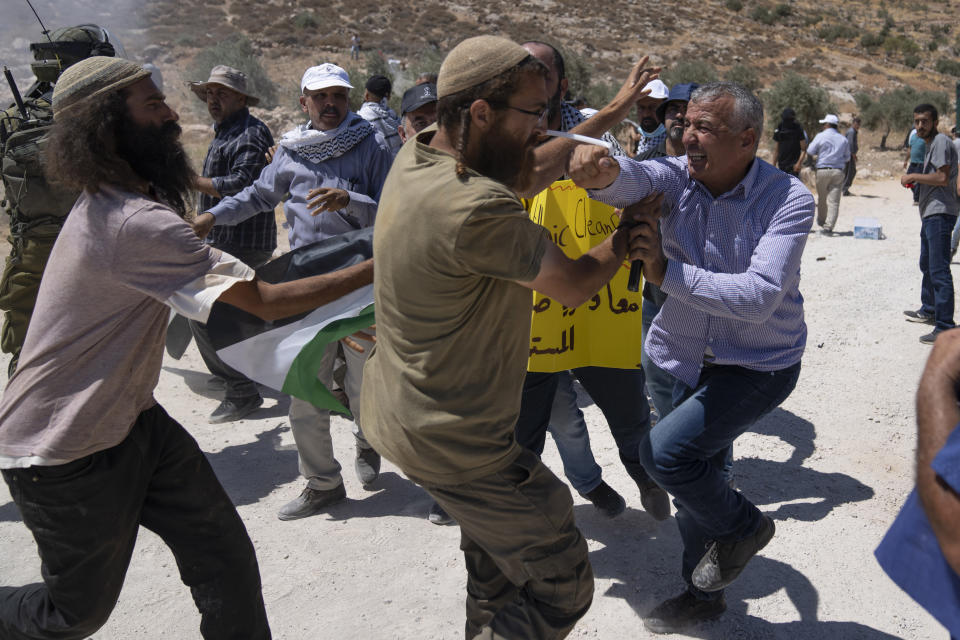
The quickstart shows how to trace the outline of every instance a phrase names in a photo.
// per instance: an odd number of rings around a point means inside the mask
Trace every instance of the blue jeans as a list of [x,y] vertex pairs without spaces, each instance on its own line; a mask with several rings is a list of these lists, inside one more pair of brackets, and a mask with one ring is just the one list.
[[[658,420],[665,418],[674,408],[674,394],[686,395],[688,387],[666,371],[656,365],[648,356],[645,349],[641,350],[641,362],[646,378],[647,391],[652,399],[658,414]],[[653,320],[659,312],[660,308],[651,300],[644,297],[642,311],[643,336],[646,336]],[[731,444],[724,462],[724,476],[729,484],[733,478],[733,449]]]
[[[642,369],[612,369],[597,367],[581,367],[572,371],[604,415],[618,448],[621,461],[631,478],[641,487],[649,485],[651,481],[639,460],[639,444],[650,430],[649,408],[644,391],[644,375]],[[515,431],[518,443],[538,454],[542,452],[559,379],[566,372],[554,373],[528,372],[525,378],[520,413]]]
[[783,402],[794,389],[800,373],[800,363],[775,372],[759,372],[736,366],[705,366],[695,389],[688,389],[685,399],[645,437],[640,447],[640,458],[649,475],[664,489],[672,495],[677,509],[676,518],[683,545],[682,575],[692,593],[703,599],[719,598],[721,592],[704,593],[691,585],[692,572],[711,540],[729,542],[743,539],[753,534],[760,525],[761,513],[742,494],[730,488],[724,476],[724,462],[735,439],[747,430],[761,417]]
[[555,441],[563,466],[565,475],[575,490],[584,495],[596,488],[602,482],[602,471],[592,453],[587,426],[584,420],[583,414],[577,404],[577,397],[572,378],[568,372],[560,372],[557,381],[557,386],[551,411],[550,422],[548,429]]
[[921,232],[921,246],[919,266],[922,273],[921,294],[921,312],[934,316],[936,332],[954,327],[954,291],[952,274],[950,268],[950,239],[957,217],[943,214],[930,216],[922,219]]
[[[660,419],[664,418],[673,408],[673,400],[672,396],[675,378],[652,362],[644,348],[641,348],[641,363],[646,379],[646,386]],[[647,298],[642,299],[642,325],[644,338],[647,336],[653,320],[660,311],[660,307],[653,301]]]

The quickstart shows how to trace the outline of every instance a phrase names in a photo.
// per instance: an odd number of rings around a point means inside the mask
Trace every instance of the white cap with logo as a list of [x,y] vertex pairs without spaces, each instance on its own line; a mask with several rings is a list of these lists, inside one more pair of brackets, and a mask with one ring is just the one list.
[[840,123],[837,115],[831,114],[827,114],[823,119],[819,120],[819,123],[824,123],[836,125]]
[[344,87],[350,89],[355,88],[350,84],[348,74],[343,68],[331,63],[325,63],[307,69],[303,75],[301,81],[301,92],[308,90],[317,90],[335,86]]

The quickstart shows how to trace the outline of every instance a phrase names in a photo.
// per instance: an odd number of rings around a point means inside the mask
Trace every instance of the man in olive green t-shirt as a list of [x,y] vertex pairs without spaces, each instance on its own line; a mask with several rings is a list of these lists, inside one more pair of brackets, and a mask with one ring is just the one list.
[[[530,221],[516,193],[532,182],[535,144],[541,139],[548,97],[544,66],[515,43],[495,36],[481,36],[460,42],[442,63],[438,85],[438,126],[426,129],[400,151],[383,188],[374,240],[378,341],[365,367],[362,406],[367,436],[373,446],[429,492],[460,525],[468,574],[466,638],[563,638],[592,603],[593,581],[585,540],[575,526],[569,490],[533,454],[517,445],[514,435],[529,345],[531,289],[536,289],[573,308],[583,303],[611,278],[622,263],[632,231],[622,227],[592,251],[574,262],[552,243],[544,229]],[[602,117],[613,118],[630,107],[649,76],[638,64],[624,88]]]

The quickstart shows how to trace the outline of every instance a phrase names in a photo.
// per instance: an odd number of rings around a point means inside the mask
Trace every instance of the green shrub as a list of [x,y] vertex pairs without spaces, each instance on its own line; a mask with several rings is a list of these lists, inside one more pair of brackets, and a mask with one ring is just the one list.
[[822,21],[823,15],[819,13],[813,13],[805,16],[803,20],[805,26],[809,27],[817,24]]
[[776,21],[776,17],[766,5],[757,5],[750,13],[750,18],[763,24],[772,25]]
[[762,93],[760,97],[764,104],[767,113],[779,115],[784,108],[790,107],[796,112],[798,121],[803,125],[809,135],[819,129],[818,120],[822,118],[825,113],[835,112],[835,106],[830,102],[827,92],[823,89],[813,84],[805,77],[793,72],[788,72],[773,84],[770,89]]
[[863,126],[869,129],[883,131],[880,148],[886,148],[886,140],[892,128],[905,129],[912,124],[914,107],[921,103],[929,103],[935,105],[943,118],[950,107],[948,95],[944,92],[918,91],[908,86],[903,86],[876,96],[864,93],[857,94],[855,97],[862,120]]
[[960,61],[945,58],[941,58],[937,60],[935,67],[936,71],[943,74],[956,76],[960,77]]
[[725,74],[725,80],[738,83],[742,85],[750,90],[755,92],[760,87],[760,83],[758,75],[755,69],[749,66],[742,64],[736,64]]
[[902,35],[895,36],[887,36],[884,41],[883,46],[884,50],[889,54],[900,52],[904,54],[911,53],[919,53],[920,47],[913,39],[908,36]]
[[740,12],[743,8],[743,4],[741,0],[725,0],[725,4],[726,8],[735,12]]
[[315,14],[310,11],[305,11],[298,14],[293,18],[292,22],[295,27],[299,29],[313,29],[319,26],[319,22]]
[[905,53],[903,59],[903,63],[907,66],[911,68],[915,68],[920,64],[921,58],[919,54],[915,53]]
[[716,81],[719,77],[715,68],[707,62],[702,60],[682,60],[678,62],[667,66],[660,74],[661,79],[669,86],[682,83],[696,82],[701,84]]
[[259,54],[255,53],[251,42],[245,37],[236,33],[200,51],[195,57],[189,68],[190,77],[206,80],[212,68],[217,65],[227,65],[243,71],[247,77],[247,87],[250,92],[260,98],[260,107],[271,108],[276,105],[276,88],[261,65]]
[[868,33],[862,34],[860,41],[861,46],[869,49],[873,49],[882,46],[885,38],[881,34]]
[[856,29],[844,23],[836,23],[820,28],[817,32],[818,37],[828,42],[833,42],[839,39],[850,39],[856,36],[857,32]]
[[792,7],[788,4],[782,3],[776,5],[773,10],[774,15],[778,17],[787,17],[792,15]]

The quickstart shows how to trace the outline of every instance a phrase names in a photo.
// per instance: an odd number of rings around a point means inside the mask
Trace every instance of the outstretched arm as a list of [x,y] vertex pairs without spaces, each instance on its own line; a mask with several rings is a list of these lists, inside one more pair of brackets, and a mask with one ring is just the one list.
[[[660,68],[645,68],[649,58],[645,56],[634,65],[628,77],[614,98],[594,115],[572,129],[572,132],[591,137],[598,138],[625,118],[635,103],[649,91],[644,92],[645,85],[658,76]],[[561,176],[564,172],[568,157],[572,151],[579,143],[567,139],[555,138],[535,148],[535,162],[531,187],[520,197],[531,197],[544,189]]]
[[[916,396],[916,406],[918,435],[916,461],[917,465],[917,491],[926,514],[945,558],[955,572],[960,574],[960,496],[957,492],[956,476],[952,485],[935,471],[938,455],[960,422],[960,411],[957,401],[960,384],[960,331],[951,330],[938,337],[924,370]],[[958,461],[954,459],[951,466],[956,468]]]
[[268,321],[276,320],[312,310],[335,300],[354,290],[372,283],[373,273],[373,260],[371,259],[359,264],[329,273],[283,283],[271,284],[258,279],[237,282],[218,297],[218,301],[230,304]]

